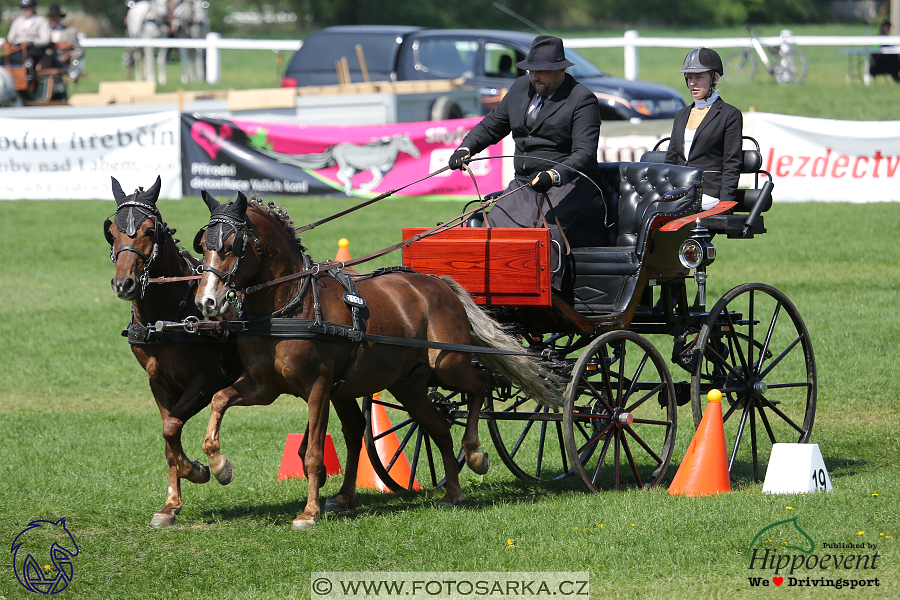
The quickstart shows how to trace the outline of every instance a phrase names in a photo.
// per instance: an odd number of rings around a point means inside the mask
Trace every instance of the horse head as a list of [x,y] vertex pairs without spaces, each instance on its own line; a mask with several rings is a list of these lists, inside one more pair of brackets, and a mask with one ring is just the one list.
[[104,227],[104,235],[110,246],[110,257],[116,268],[115,276],[111,280],[112,289],[120,299],[131,300],[142,297],[148,281],[151,264],[158,254],[162,238],[169,232],[156,205],[161,187],[161,180],[159,175],[154,184],[146,191],[140,188],[127,197],[117,179],[112,178],[112,190],[117,206],[115,213],[105,220]]
[[236,299],[235,289],[250,280],[258,270],[262,260],[262,249],[248,212],[248,198],[239,190],[235,200],[226,204],[221,204],[206,191],[202,191],[202,198],[210,211],[210,220],[206,227],[199,231],[194,240],[194,250],[203,255],[203,272],[195,298],[196,305],[206,317],[222,316],[228,310],[228,304]]
[[397,141],[399,150],[415,158],[419,158],[421,155],[421,151],[416,146],[408,134],[404,134],[395,138]]
[[73,575],[72,558],[78,555],[79,550],[73,536],[66,526],[64,517],[55,522],[42,520],[32,521],[14,540],[11,549],[13,556],[16,576],[21,584],[30,591],[45,594],[54,594],[66,588]]

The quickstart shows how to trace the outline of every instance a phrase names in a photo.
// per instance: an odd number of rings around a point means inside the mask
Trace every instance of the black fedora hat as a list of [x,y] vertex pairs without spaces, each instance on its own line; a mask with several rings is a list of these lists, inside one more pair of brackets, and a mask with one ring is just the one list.
[[48,17],[66,18],[66,13],[62,11],[59,5],[51,5],[48,10]]
[[542,35],[536,37],[533,41],[531,48],[525,60],[518,62],[517,67],[527,70],[537,71],[544,70],[549,71],[565,69],[575,64],[566,59],[562,39],[552,36]]

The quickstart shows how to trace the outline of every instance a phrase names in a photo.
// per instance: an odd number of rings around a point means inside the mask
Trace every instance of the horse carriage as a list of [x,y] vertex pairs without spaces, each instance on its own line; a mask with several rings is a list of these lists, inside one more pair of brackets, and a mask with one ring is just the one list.
[[[775,442],[807,442],[813,425],[817,384],[812,342],[798,310],[782,292],[761,282],[738,285],[707,308],[707,267],[716,259],[713,237],[747,239],[766,233],[762,213],[771,206],[772,181],[759,185],[761,158],[758,148],[744,151],[743,172],[755,174],[756,188],[739,191],[736,201],[699,213],[703,172],[693,168],[662,164],[658,152],[645,155],[646,162],[601,164],[596,216],[568,233],[570,278],[559,292],[549,286],[553,263],[548,229],[490,229],[479,207],[435,228],[404,228],[403,241],[380,252],[344,263],[313,263],[295,235],[325,220],[296,229],[283,210],[239,197],[224,206],[204,193],[211,220],[195,237],[194,249],[205,256],[199,275],[192,259],[170,260],[169,273],[150,264],[158,252],[138,236],[142,228],[159,242],[165,235],[151,190],[127,197],[118,188],[116,217],[104,226],[118,273],[112,284],[122,298],[138,300],[150,283],[169,283],[169,310],[182,303],[179,316],[132,324],[133,337],[148,344],[174,334],[208,339],[213,346],[235,331],[243,375],[223,374],[213,386],[231,380],[214,398],[204,447],[210,468],[188,460],[180,449],[180,423],[199,409],[197,388],[189,389],[195,407],[176,416],[161,404],[168,441],[179,445],[169,453],[170,481],[209,479],[210,470],[222,484],[232,480],[233,466],[220,451],[219,425],[229,406],[272,403],[282,392],[304,397],[309,404],[309,424],[301,451],[310,480],[306,509],[293,523],[298,530],[311,526],[319,515],[318,489],[324,481],[323,450],[330,401],[341,421],[347,452],[344,485],[325,504],[325,510],[345,509],[354,498],[358,458],[363,442],[376,473],[393,491],[445,486],[439,505],[455,506],[462,498],[458,474],[464,464],[484,474],[490,463],[479,442],[478,421],[484,419],[499,457],[516,476],[532,482],[577,477],[588,491],[655,486],[664,479],[674,450],[679,406],[690,403],[695,426],[704,412],[705,393],[714,388],[721,390],[731,472],[760,479],[760,462]],[[347,268],[403,247],[403,265],[357,276]],[[170,525],[181,506],[170,485],[170,498],[152,523]],[[657,348],[669,338],[673,347],[666,359]],[[191,294],[202,317],[183,307]],[[668,363],[683,375],[676,382]],[[385,388],[393,397],[375,395]]]
[[53,58],[56,54],[70,49],[71,45],[51,43],[44,58],[35,64],[29,59],[29,65],[18,63],[10,63],[9,56],[17,51],[22,56],[27,56],[27,48],[26,44],[14,45],[5,42],[0,48],[0,106],[21,105],[65,104],[68,97],[68,84],[77,82],[79,78],[85,75],[83,71],[84,63],[83,59],[76,59],[64,64]]

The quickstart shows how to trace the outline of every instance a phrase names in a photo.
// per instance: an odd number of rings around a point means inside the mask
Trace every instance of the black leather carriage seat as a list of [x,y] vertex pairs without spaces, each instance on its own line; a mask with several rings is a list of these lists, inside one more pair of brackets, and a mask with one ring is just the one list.
[[[611,220],[610,227],[615,233],[609,246],[571,247],[574,265],[573,290],[573,307],[583,314],[606,314],[623,312],[634,293],[651,226],[655,217],[664,215],[681,216],[695,209],[699,203],[702,172],[694,168],[664,164],[634,163],[600,163],[601,180],[597,182],[603,191],[603,196]],[[664,194],[678,189],[691,189],[690,194],[669,202],[662,199]]]
[[[714,234],[724,234],[731,238],[748,238],[766,231],[761,213],[767,211],[771,207],[773,186],[770,173],[762,169],[763,160],[757,140],[750,136],[742,136],[743,140],[751,142],[755,149],[743,149],[741,173],[755,175],[754,188],[739,188],[736,192],[735,199],[737,203],[732,212],[745,214],[722,214],[702,219],[702,225]],[[656,149],[670,138],[666,137],[660,140],[652,151],[645,152],[641,157],[641,162],[654,163],[664,163],[667,151]],[[759,174],[765,174],[768,178],[762,187],[759,182]]]
[[[702,171],[689,167],[638,162],[599,163],[598,196],[587,205],[567,234],[571,250],[571,296],[566,289],[563,294],[579,312],[589,315],[619,313],[625,309],[635,290],[642,258],[654,218],[658,215],[682,216],[699,206]],[[690,194],[672,201],[663,201],[663,195],[674,190],[691,188]],[[485,227],[484,216],[480,212],[467,219],[467,227]],[[503,193],[495,192],[484,197],[488,199]]]

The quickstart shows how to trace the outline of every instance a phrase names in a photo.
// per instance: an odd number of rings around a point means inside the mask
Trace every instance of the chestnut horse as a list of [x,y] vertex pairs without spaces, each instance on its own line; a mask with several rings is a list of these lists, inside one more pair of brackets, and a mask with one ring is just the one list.
[[169,332],[162,336],[152,329],[156,321],[180,321],[189,316],[200,317],[192,299],[194,282],[181,282],[148,286],[148,279],[155,277],[190,276],[200,262],[177,248],[173,230],[167,227],[156,205],[161,185],[160,177],[149,190],[139,189],[127,197],[117,180],[112,177],[112,189],[117,206],[115,214],[104,222],[104,234],[111,247],[110,256],[116,269],[110,285],[118,297],[132,302],[132,317],[128,332],[133,354],[146,372],[163,421],[163,435],[168,466],[168,495],[164,507],[152,516],[151,526],[166,526],[174,524],[176,516],[182,508],[181,479],[203,484],[210,479],[209,468],[187,457],[182,447],[181,434],[184,423],[210,403],[215,392],[233,383],[242,371],[235,343],[220,342],[212,337]]
[[[457,283],[406,270],[354,277],[358,292],[348,299],[338,277],[324,271],[265,287],[251,293],[238,293],[248,287],[302,272],[308,262],[287,214],[281,208],[249,200],[239,191],[236,200],[223,206],[204,192],[203,197],[211,213],[210,223],[197,236],[194,247],[204,252],[203,273],[194,299],[206,317],[222,316],[233,301],[241,296],[248,324],[285,322],[341,324],[346,332],[355,319],[350,307],[355,302],[366,335],[495,348],[520,354],[478,354],[481,362],[546,403],[560,404],[555,391],[547,382],[546,372],[532,357],[522,356],[522,346],[483,312]],[[489,383],[489,373],[473,366],[471,352],[367,341],[355,342],[335,336],[275,336],[252,331],[239,334],[238,346],[245,370],[239,380],[213,397],[209,427],[203,446],[213,473],[232,472],[233,467],[220,450],[218,434],[224,412],[233,405],[268,405],[283,393],[303,397],[310,407],[304,468],[309,477],[309,493],[304,511],[293,522],[293,529],[309,529],[320,515],[319,488],[324,482],[323,455],[330,399],[340,420],[347,451],[347,463],[342,488],[325,503],[325,510],[345,510],[355,497],[358,459],[362,445],[364,419],[356,399],[387,388],[435,442],[440,451],[446,477],[445,494],[436,504],[449,507],[461,502],[462,494],[449,424],[426,397],[430,381],[465,393],[469,401],[469,416],[462,442],[468,467],[484,474],[489,464],[478,439],[478,417]]]

